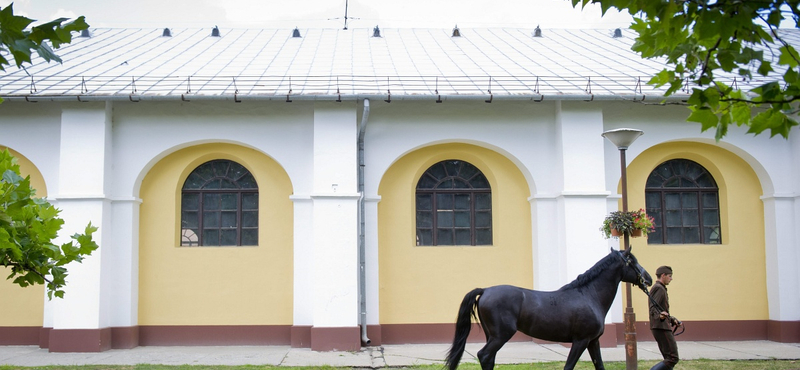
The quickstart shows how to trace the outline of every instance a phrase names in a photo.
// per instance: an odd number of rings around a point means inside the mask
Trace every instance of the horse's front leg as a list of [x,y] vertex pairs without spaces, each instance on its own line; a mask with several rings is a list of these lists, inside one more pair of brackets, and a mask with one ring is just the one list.
[[588,350],[595,368],[597,370],[604,370],[604,367],[602,359],[599,341],[599,338],[595,338],[588,343]]
[[573,370],[584,350],[586,350],[589,340],[583,339],[581,340],[574,340],[572,343],[571,349],[568,355],[564,368],[564,370]]

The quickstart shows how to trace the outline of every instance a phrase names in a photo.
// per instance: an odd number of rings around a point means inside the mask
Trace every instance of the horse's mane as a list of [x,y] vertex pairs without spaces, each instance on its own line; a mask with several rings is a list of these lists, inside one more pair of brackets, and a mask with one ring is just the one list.
[[608,255],[599,261],[585,272],[581,274],[573,281],[558,290],[577,289],[583,288],[591,282],[610,266],[617,262],[615,254],[620,252],[611,251]]

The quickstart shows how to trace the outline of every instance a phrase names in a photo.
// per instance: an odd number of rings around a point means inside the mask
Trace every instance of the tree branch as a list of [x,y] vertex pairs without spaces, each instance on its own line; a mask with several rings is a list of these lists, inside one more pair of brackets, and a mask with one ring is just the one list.
[[721,36],[712,48],[708,49],[707,52],[705,59],[703,63],[703,67],[697,79],[695,79],[699,81],[702,77],[706,75],[706,73],[711,55],[719,46],[722,40]]
[[[763,16],[759,15],[758,14],[758,18],[768,25],[770,32],[776,40],[780,42],[783,46],[789,46],[789,44],[778,35],[776,29],[763,18]],[[791,52],[788,48],[789,53],[790,57],[795,60],[798,64],[800,64],[800,60],[796,54]]]
[[52,281],[42,274],[36,270],[28,267],[26,265],[14,262],[10,262],[6,264],[5,263],[9,261],[7,260],[3,261],[4,262],[4,266],[8,266],[17,267],[23,270],[24,271],[32,272],[39,276],[40,277],[46,282],[52,285]]
[[720,99],[721,102],[740,102],[756,104],[780,104],[791,103],[800,100],[800,96],[796,96],[790,99],[774,100],[769,100],[757,101],[748,99],[732,98],[728,98]]

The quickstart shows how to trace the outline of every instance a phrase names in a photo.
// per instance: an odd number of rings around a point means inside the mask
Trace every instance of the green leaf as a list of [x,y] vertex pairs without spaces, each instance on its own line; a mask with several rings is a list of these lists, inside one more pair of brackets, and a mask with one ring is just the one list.
[[690,97],[687,102],[690,106],[701,107],[705,106],[707,102],[707,97],[703,90],[695,88],[693,88],[692,93]]
[[689,107],[693,111],[687,119],[687,121],[701,123],[702,131],[705,131],[711,128],[716,127],[719,122],[719,118],[709,108],[703,108]]
[[19,173],[11,169],[7,169],[9,170],[4,171],[2,177],[2,181],[16,186],[19,185],[20,182],[24,180],[19,174]]
[[738,125],[736,126],[740,126],[749,122],[751,118],[752,113],[749,105],[744,103],[738,103],[733,105],[731,111],[732,121]]
[[55,61],[60,63],[62,61],[47,44],[41,44],[35,49],[38,55],[48,62]]
[[800,75],[796,70],[789,68],[784,74],[784,81],[790,84],[797,84],[800,80]]
[[[35,191],[30,185],[30,177],[22,178],[16,160],[6,149],[0,152],[0,171],[2,175],[0,183],[0,260],[4,266],[11,266],[11,273],[7,278],[22,287],[38,284],[46,285],[48,297],[64,297],[63,288],[66,284],[67,271],[65,266],[74,261],[80,261],[97,249],[98,245],[92,239],[92,234],[98,229],[89,222],[83,234],[76,234],[72,236],[73,241],[63,244],[60,248],[52,243],[65,221],[57,217],[60,211],[43,199],[34,197]],[[49,281],[42,276],[50,276]]]
[[781,22],[784,18],[781,13],[780,9],[773,9],[773,10],[766,19],[768,24],[773,25],[771,26],[779,27]]
[[758,73],[763,76],[768,76],[770,72],[774,71],[773,70],[773,69],[770,62],[768,61],[762,61],[758,68],[757,73]]
[[656,87],[660,87],[675,80],[675,72],[664,69],[652,77],[646,84],[652,85]]
[[733,53],[729,50],[720,50],[717,54],[717,59],[721,68],[726,71],[731,72],[736,66],[735,59]]
[[[78,32],[88,28],[85,18],[81,16],[71,22],[65,23],[69,19],[61,18],[33,27],[29,30],[25,30],[34,21],[25,17],[13,15],[13,4],[0,9],[0,52],[12,55],[16,66],[20,67],[26,63],[31,63],[31,56],[34,51],[47,62],[54,61],[61,62],[60,58],[53,52],[52,48],[58,48],[63,44],[71,42],[72,38],[72,32]],[[0,70],[4,70],[9,61],[4,57],[0,57]]]
[[791,68],[796,68],[800,63],[800,58],[798,55],[796,50],[790,45],[784,45],[779,50],[780,52],[779,63],[785,65],[789,66]]

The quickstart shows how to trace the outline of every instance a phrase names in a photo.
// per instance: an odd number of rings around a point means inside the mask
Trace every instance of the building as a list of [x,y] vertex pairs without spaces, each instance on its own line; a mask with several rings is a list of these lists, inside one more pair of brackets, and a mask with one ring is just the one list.
[[[92,351],[148,345],[287,344],[319,350],[354,350],[365,344],[450,342],[458,303],[470,289],[504,283],[549,291],[565,285],[620,243],[604,239],[598,229],[606,213],[619,208],[620,164],[617,148],[600,136],[606,130],[629,126],[645,132],[627,151],[630,208],[645,208],[671,220],[659,233],[632,241],[633,251],[649,272],[666,263],[676,269],[671,300],[673,313],[689,325],[683,339],[800,341],[799,252],[800,143],[794,131],[788,139],[749,135],[736,127],[720,142],[687,119],[686,107],[660,103],[663,93],[643,83],[663,66],[658,60],[643,60],[631,51],[632,31],[592,30],[461,29],[456,37],[451,30],[379,28],[346,30],[94,29],[60,49],[63,65],[36,61],[24,70],[10,70],[0,78],[0,144],[17,155],[37,190],[64,211],[64,236],[80,230],[90,221],[98,227],[98,250],[80,265],[71,265],[65,299],[47,300],[41,287],[22,289],[3,281],[0,290],[0,344],[38,344],[55,352]],[[607,317],[603,345],[623,343],[621,294]],[[648,338],[645,294],[633,292],[640,341]],[[691,180],[676,187],[669,179]],[[800,45],[800,33],[786,36]],[[667,102],[678,102],[687,96],[680,93]]]

